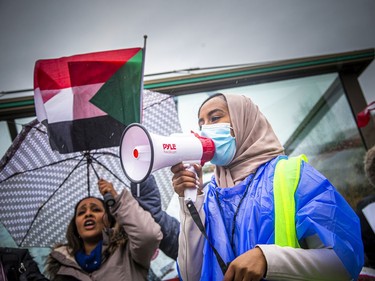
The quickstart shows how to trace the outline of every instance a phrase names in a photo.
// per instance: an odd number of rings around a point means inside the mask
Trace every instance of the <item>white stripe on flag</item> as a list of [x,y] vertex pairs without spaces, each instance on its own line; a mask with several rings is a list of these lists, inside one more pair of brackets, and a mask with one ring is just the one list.
[[102,116],[107,115],[106,113],[96,106],[90,102],[90,99],[97,93],[104,83],[98,83],[96,84],[90,84],[82,86],[73,87],[74,102],[73,107],[73,118],[74,120],[90,118]]
[[[48,121],[48,123],[52,123],[66,121],[73,121],[73,94],[71,88],[66,88],[60,90],[56,95],[47,101],[44,105]],[[47,91],[42,91],[42,95],[51,91],[56,92],[56,90],[45,90]]]
[[35,109],[38,121],[41,122],[46,119],[47,119],[47,115],[45,110],[44,105],[41,94],[40,89],[41,88],[36,88],[34,91],[34,97]]
[[47,95],[53,93],[53,97],[43,104],[43,110],[39,110],[42,118],[40,121],[47,118],[49,124],[59,122],[68,121],[103,116],[108,114],[105,112],[89,102],[89,101],[97,92],[104,83],[99,83],[93,84],[62,89],[56,94],[57,90],[44,90],[40,93],[39,88],[35,93],[39,103],[42,103],[41,98],[42,95]]

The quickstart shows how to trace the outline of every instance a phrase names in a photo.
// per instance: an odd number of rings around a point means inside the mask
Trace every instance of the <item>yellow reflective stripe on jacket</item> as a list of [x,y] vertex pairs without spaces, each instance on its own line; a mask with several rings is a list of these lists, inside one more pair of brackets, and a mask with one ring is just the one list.
[[288,246],[296,248],[300,247],[296,234],[295,217],[295,204],[294,195],[300,179],[300,173],[301,161],[308,161],[306,156],[302,154],[301,156],[291,157],[288,159],[280,159],[276,165],[274,176],[274,203],[275,225],[275,244],[281,246]]

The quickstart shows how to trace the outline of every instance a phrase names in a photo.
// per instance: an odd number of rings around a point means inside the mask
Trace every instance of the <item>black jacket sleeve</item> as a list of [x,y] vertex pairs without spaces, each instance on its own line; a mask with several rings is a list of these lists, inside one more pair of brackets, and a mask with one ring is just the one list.
[[180,229],[180,225],[179,221],[162,210],[161,205],[160,193],[154,177],[153,175],[150,175],[144,182],[140,183],[140,197],[137,196],[137,184],[131,183],[131,192],[133,196],[146,211],[150,212],[155,221],[160,225],[163,234],[163,238],[161,242],[159,247],[166,255],[175,260],[177,259],[178,249],[178,238]]
[[37,263],[30,254],[28,249],[20,248],[16,248],[0,247],[0,260],[4,268],[5,273],[7,276],[8,280],[21,280],[44,281],[49,281],[40,271]]

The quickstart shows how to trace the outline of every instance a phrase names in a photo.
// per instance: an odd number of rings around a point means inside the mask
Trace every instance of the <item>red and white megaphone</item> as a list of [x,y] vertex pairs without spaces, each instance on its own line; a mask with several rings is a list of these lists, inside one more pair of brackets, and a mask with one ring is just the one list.
[[194,133],[186,134],[173,134],[169,136],[162,136],[150,133],[140,124],[134,123],[127,126],[123,134],[120,146],[120,158],[122,167],[127,178],[134,183],[138,183],[142,182],[153,172],[162,168],[174,165],[181,162],[190,163],[200,163],[202,166],[213,158],[215,151],[214,141],[209,138],[202,137]]

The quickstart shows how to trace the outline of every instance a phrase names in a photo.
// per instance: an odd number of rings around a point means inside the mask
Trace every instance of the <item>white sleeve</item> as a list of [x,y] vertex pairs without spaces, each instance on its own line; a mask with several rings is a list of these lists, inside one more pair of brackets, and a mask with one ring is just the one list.
[[308,249],[295,248],[289,247],[283,247],[275,245],[256,245],[262,250],[267,262],[267,272],[265,278],[268,280],[288,280],[335,281],[352,280],[351,276],[346,270],[343,264],[332,248],[322,248],[320,244],[320,239],[316,237],[310,237],[310,239],[306,239]]
[[[200,279],[203,256],[204,237],[196,225],[187,208],[184,201],[184,197],[179,197],[180,207],[180,227],[178,255],[177,259],[179,270],[182,280],[187,281],[199,281]],[[198,195],[195,204],[195,206],[204,225],[205,215],[203,208],[204,194]]]

